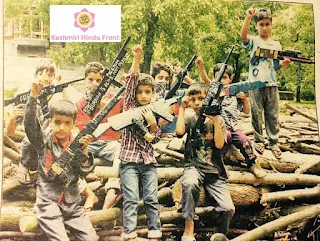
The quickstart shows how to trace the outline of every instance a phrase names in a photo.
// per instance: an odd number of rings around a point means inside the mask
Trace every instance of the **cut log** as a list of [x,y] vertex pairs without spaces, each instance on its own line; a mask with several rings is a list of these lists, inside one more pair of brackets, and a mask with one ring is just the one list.
[[17,164],[18,165],[20,161],[21,157],[21,155],[17,152],[10,148],[5,146],[3,146],[3,153],[4,157],[6,157],[12,160],[14,164]]
[[286,102],[286,106],[290,109],[309,119],[310,120],[311,120],[316,123],[317,123],[317,119],[314,117],[308,114],[307,114],[300,110],[298,108],[291,105],[287,103]]
[[18,231],[19,229],[19,219],[27,215],[35,215],[28,209],[17,207],[1,207],[0,223],[0,227],[1,231]]
[[94,191],[100,188],[100,186],[101,188],[103,184],[102,184],[101,180],[97,180],[99,181],[89,182],[88,181],[87,186],[93,191]]
[[[228,182],[231,183],[245,184],[256,185],[264,184],[269,185],[297,185],[314,186],[320,183],[320,176],[304,174],[298,174],[276,173],[269,173],[263,178],[257,178],[251,173],[247,172],[229,171],[229,177]],[[183,168],[157,168],[158,176],[158,181],[163,179],[167,181],[173,181],[177,180],[181,176],[183,172]],[[118,177],[119,174],[118,169],[110,167],[95,167],[94,171],[95,175],[102,178],[107,179],[111,177]]]
[[288,225],[305,221],[320,215],[320,204],[316,205],[316,206],[303,211],[294,213],[265,224],[244,234],[237,237],[231,240],[232,241],[255,241],[261,239],[262,239],[266,236],[287,227]]
[[320,198],[320,185],[317,186],[313,188],[300,189],[283,191],[267,193],[262,194],[261,199],[261,204],[266,203],[270,203],[280,201],[286,201],[290,200],[292,201],[296,199],[302,199],[318,197]]
[[13,141],[17,142],[21,142],[24,138],[26,135],[24,131],[22,131],[16,130],[14,136],[11,137]]
[[[248,185],[234,184],[227,184],[232,199],[235,206],[247,206],[259,203],[260,201],[260,189]],[[174,200],[176,204],[180,204],[182,199],[182,188],[180,180],[179,180],[175,182],[172,192],[173,200]],[[197,206],[201,207],[205,206],[209,206],[211,202],[213,201],[208,198],[206,198],[205,191],[202,185],[200,191],[200,196],[198,201]]]
[[[112,228],[114,229],[97,232],[97,233],[100,237],[109,236],[119,236],[122,234],[123,230],[122,228]],[[184,227],[180,227],[173,225],[175,227],[161,227],[162,234],[167,233],[182,234],[184,230]],[[201,227],[196,229],[197,233],[217,232],[215,227],[213,227],[205,228]],[[137,228],[136,231],[139,237],[140,236],[147,237],[148,232],[148,228]],[[239,235],[248,232],[248,230],[239,229],[235,229],[229,228],[229,233],[235,234]]]
[[22,185],[17,178],[9,178],[11,179],[7,179],[3,184],[2,193],[3,196],[7,194],[7,192],[8,192],[21,186]]
[[300,166],[295,172],[296,173],[300,174],[304,173],[308,171],[315,166],[320,165],[320,160],[316,160],[316,161],[308,163],[305,164]]
[[[110,208],[112,209],[105,210],[101,210],[86,212],[86,215],[88,215],[90,220],[94,226],[106,223],[110,221],[116,220],[117,218],[122,216],[122,211],[118,208]],[[21,219],[23,218],[22,222],[20,222],[24,224],[21,227],[27,232],[34,232],[38,230],[39,229],[38,222],[36,218],[35,214],[23,214],[23,216],[20,212],[20,216],[17,221],[17,217],[16,215],[14,221],[13,219],[15,225],[19,224]],[[28,215],[28,219],[24,217]]]
[[165,148],[157,147],[154,149],[158,152],[165,154],[169,156],[171,156],[182,161],[184,160],[184,155],[176,151],[170,150]]
[[2,231],[0,234],[1,240],[6,239],[10,239],[10,240],[15,238],[19,238],[19,241],[22,238],[33,238],[40,237],[45,235],[44,232],[39,232],[35,233],[35,232],[30,233],[26,233],[11,231]]
[[20,153],[20,150],[16,144],[8,135],[4,134],[3,137],[3,141],[4,145],[12,149],[18,153]]
[[34,215],[30,216],[26,216],[22,217],[19,221],[19,227],[20,231],[24,233],[25,232],[40,232],[41,230],[40,226],[39,226],[37,217]]
[[295,147],[299,152],[303,153],[310,154],[320,155],[320,147],[312,145],[310,145],[303,143],[297,143],[294,145],[294,149]]

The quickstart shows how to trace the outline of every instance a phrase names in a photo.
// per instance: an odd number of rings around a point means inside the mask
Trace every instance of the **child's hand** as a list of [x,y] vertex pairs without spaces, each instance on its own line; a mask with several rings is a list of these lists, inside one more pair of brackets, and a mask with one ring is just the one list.
[[187,96],[184,96],[181,101],[181,107],[186,108],[188,107],[190,100],[191,99]]
[[157,122],[155,116],[154,116],[152,111],[150,107],[145,107],[147,108],[143,108],[142,113],[143,116],[150,126],[151,125],[157,125]]
[[141,61],[142,57],[143,47],[142,49],[143,44],[143,40],[142,38],[140,44],[134,46],[132,50],[132,51],[134,58],[135,59],[139,61]]
[[195,61],[195,66],[196,64],[197,68],[201,69],[204,68],[204,63],[202,57],[199,55]]
[[239,92],[236,96],[236,98],[240,99],[242,102],[246,99],[246,96],[244,92]]
[[34,98],[38,98],[39,94],[40,95],[42,88],[43,90],[43,85],[44,79],[46,75],[47,70],[45,69],[44,69],[41,74],[36,76],[34,82],[32,84],[30,95]]
[[213,124],[215,124],[220,123],[219,119],[219,115],[215,116],[207,115],[208,114],[203,114],[204,116],[212,120]]
[[255,5],[252,5],[246,12],[246,16],[251,18],[252,17],[253,17],[256,11]]
[[20,104],[16,106],[15,106],[11,115],[10,119],[12,120],[16,120],[20,117],[23,117],[24,116],[25,108],[25,104]]
[[285,57],[284,56],[284,60],[281,61],[281,67],[285,67],[288,66],[291,61],[289,58]]
[[91,135],[87,135],[83,136],[83,137],[79,139],[79,144],[82,144],[81,147],[82,152],[86,154],[88,154],[88,150],[87,149],[88,145],[92,142],[92,138],[93,139]]

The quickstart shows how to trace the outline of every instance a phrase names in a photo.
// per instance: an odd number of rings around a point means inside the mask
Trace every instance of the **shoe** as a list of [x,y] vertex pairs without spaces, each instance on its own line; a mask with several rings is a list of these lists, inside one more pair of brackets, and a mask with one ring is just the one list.
[[37,179],[38,175],[37,176],[37,171],[32,172],[31,173],[29,169],[22,165],[20,162],[18,166],[17,177],[20,183],[26,185],[35,183]]
[[282,157],[282,153],[280,149],[277,144],[273,144],[275,145],[271,145],[270,148],[270,149],[272,153],[276,159],[281,159]]
[[262,155],[265,149],[265,147],[264,143],[260,142],[255,142],[253,145],[253,146],[258,153]]
[[211,236],[210,241],[229,241],[229,239],[222,233],[215,233],[215,234]]

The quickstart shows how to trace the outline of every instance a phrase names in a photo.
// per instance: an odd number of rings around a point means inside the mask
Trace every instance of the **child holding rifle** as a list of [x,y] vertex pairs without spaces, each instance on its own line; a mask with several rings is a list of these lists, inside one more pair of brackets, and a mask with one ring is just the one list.
[[[69,240],[66,230],[66,226],[75,235],[76,239],[92,241],[98,240],[98,237],[89,219],[84,212],[84,208],[80,206],[81,199],[77,183],[80,171],[80,166],[74,166],[70,167],[70,173],[77,178],[67,185],[59,179],[59,176],[53,177],[49,175],[51,169],[63,152],[73,142],[73,137],[71,132],[75,125],[76,116],[77,110],[75,105],[70,101],[62,100],[52,103],[50,110],[50,114],[51,118],[50,123],[51,128],[43,130],[37,117],[37,99],[43,87],[42,78],[40,81],[34,82],[32,86],[29,99],[27,103],[24,121],[26,133],[31,143],[36,149],[38,156],[38,174],[36,208],[36,213],[40,226],[47,236],[49,240]],[[84,154],[88,155],[87,147],[91,140],[90,136],[86,135],[78,141],[82,144],[81,149]]]
[[[255,131],[254,136],[255,143],[254,146],[258,153],[262,154],[265,148],[262,125],[263,121],[263,112],[266,130],[268,136],[270,148],[274,156],[278,159],[280,159],[282,154],[280,149],[277,144],[278,143],[279,125],[278,121],[279,107],[279,93],[276,81],[276,71],[282,67],[286,67],[290,63],[290,59],[286,58],[280,61],[267,58],[260,58],[259,60],[249,64],[249,72],[248,81],[269,81],[270,86],[250,91],[249,94],[251,104],[252,118],[252,124]],[[279,42],[271,37],[272,25],[272,16],[268,9],[256,9],[254,5],[246,11],[246,16],[241,31],[240,35],[243,41],[244,46],[248,48],[250,52],[251,59],[258,47],[276,50],[281,50],[281,46]],[[252,16],[256,22],[255,27],[259,34],[255,36],[248,35],[249,26]]]
[[[131,127],[127,127],[122,130],[120,161],[120,175],[121,187],[123,194],[123,210],[124,240],[128,240],[132,241],[137,238],[137,234],[135,230],[137,225],[139,195],[140,184],[143,194],[143,199],[148,220],[148,238],[153,241],[161,239],[162,234],[160,228],[159,204],[157,195],[158,187],[157,170],[155,165],[157,164],[154,154],[153,148],[150,142],[146,140],[139,130]],[[139,74],[139,67],[142,57],[142,44],[133,47],[133,63],[131,69],[131,73],[127,78],[124,106],[124,111],[140,106],[148,105],[151,101],[154,95],[154,80],[149,74]],[[155,136],[153,143],[159,140],[160,134],[160,130],[157,125],[157,121],[150,108],[145,108],[142,114],[149,127],[149,132]]]

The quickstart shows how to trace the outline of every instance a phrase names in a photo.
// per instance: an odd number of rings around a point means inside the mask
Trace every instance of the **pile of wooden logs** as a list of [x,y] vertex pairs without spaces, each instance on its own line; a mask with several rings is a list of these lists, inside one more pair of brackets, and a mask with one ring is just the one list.
[[[297,114],[281,116],[280,146],[283,152],[282,159],[278,160],[274,158],[270,150],[266,150],[259,158],[261,167],[269,173],[264,178],[256,178],[246,167],[243,163],[243,156],[233,146],[225,156],[229,176],[228,185],[236,210],[230,226],[229,240],[239,241],[246,240],[301,240],[320,241],[320,150],[317,123],[310,116],[302,115],[297,107],[287,106]],[[4,153],[5,158],[3,163],[5,179],[3,183],[1,216],[0,221],[0,237],[12,240],[45,240],[45,236],[39,227],[33,209],[35,198],[35,185],[24,186],[19,183],[14,174],[18,160],[19,150],[12,146],[11,140],[5,139],[4,143],[11,151]],[[183,231],[184,221],[181,212],[181,187],[180,178],[183,172],[183,158],[184,139],[172,138],[163,138],[160,142],[155,145],[156,156],[159,163],[158,172],[159,189],[158,195],[161,206],[160,213],[163,235],[163,240],[180,240]],[[94,225],[101,240],[120,240],[122,229],[122,200],[118,178],[120,173],[114,167],[96,166],[93,172],[86,177],[89,186],[99,198],[99,202],[94,206],[94,210],[88,213],[90,219]],[[204,189],[201,189],[195,220],[196,238],[200,240],[209,240],[216,230],[215,225],[217,218],[214,205],[214,201],[206,196]],[[139,208],[138,231],[139,237],[147,237],[146,217],[141,200]],[[244,132],[252,138],[250,118],[242,117],[241,121]],[[213,235],[210,241],[219,240],[225,240]],[[12,150],[18,153],[13,155]]]

